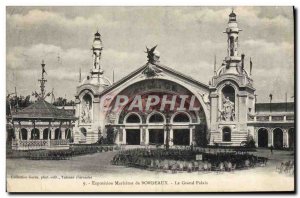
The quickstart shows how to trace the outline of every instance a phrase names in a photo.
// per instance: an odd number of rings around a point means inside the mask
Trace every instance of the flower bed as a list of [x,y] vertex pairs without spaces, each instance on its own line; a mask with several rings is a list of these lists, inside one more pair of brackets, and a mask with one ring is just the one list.
[[[208,153],[190,150],[172,149],[167,150],[163,149],[134,149],[130,150],[121,151],[116,155],[115,155],[111,163],[115,165],[118,165],[134,167],[152,170],[160,170],[176,172],[177,171],[186,171],[190,172],[195,171],[231,171],[237,169],[241,169],[253,167],[258,166],[265,166],[267,162],[267,158],[259,157],[249,154],[245,153],[241,154],[237,152],[215,153]],[[197,155],[200,159],[196,160]]]

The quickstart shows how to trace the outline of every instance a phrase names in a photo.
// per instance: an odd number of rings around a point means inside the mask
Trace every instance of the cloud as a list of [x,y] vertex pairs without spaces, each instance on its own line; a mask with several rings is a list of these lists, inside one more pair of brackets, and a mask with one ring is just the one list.
[[[228,7],[214,8],[216,7],[206,7],[202,8],[198,7],[195,9],[183,9],[179,8],[175,10],[174,15],[180,20],[187,22],[192,22],[197,21],[201,24],[205,23],[212,24],[220,24],[220,23],[224,24],[224,20],[228,20],[228,16],[232,9]],[[272,27],[276,26],[285,27],[285,26],[289,27],[293,21],[285,16],[279,15],[272,17],[268,17],[262,16],[261,12],[265,11],[259,7],[234,7],[234,11],[237,15],[237,20],[242,22],[243,25],[248,25],[252,27],[259,26],[272,26]]]
[[[40,74],[40,60],[45,59],[49,80],[63,93],[64,89],[59,87],[64,83],[71,87],[67,92],[71,95],[75,93],[75,89],[78,81],[78,69],[82,68],[82,77],[89,74],[92,63],[92,55],[90,50],[94,32],[100,27],[104,49],[101,63],[108,78],[112,79],[112,70],[114,70],[116,81],[146,63],[147,58],[144,52],[145,45],[150,46],[158,45],[158,49],[161,53],[161,62],[202,82],[207,83],[213,72],[214,55],[217,56],[218,67],[227,54],[227,35],[222,33],[227,25],[228,15],[231,11],[231,7],[52,7],[32,8],[28,7],[24,10],[20,9],[13,12],[7,12],[7,75],[13,71],[25,82],[21,85],[36,81]],[[273,80],[283,78],[281,85],[277,85],[277,90],[288,89],[289,85],[293,86],[293,62],[294,58],[293,45],[293,18],[292,7],[277,8],[271,7],[236,7],[237,18],[239,25],[243,30],[240,34],[239,41],[239,53],[246,53],[246,69],[249,70],[249,58],[252,57],[253,65],[253,75],[257,90],[261,95],[266,90],[274,89],[272,84],[279,84]],[[35,76],[33,80],[29,78]]]
[[252,48],[257,50],[261,53],[273,54],[274,53],[284,53],[293,55],[294,47],[294,45],[290,43],[286,42],[277,43],[273,42],[269,42],[263,39],[259,39],[253,40],[255,39],[249,39],[251,40],[247,40],[243,41],[243,46],[244,44],[245,48]]
[[106,26],[118,25],[116,21],[106,21],[102,15],[98,14],[93,15],[89,17],[85,17],[79,16],[72,18],[68,18],[63,14],[54,12],[38,10],[39,9],[33,9],[35,10],[31,10],[26,14],[25,15],[19,14],[12,14],[14,15],[7,14],[7,18],[8,24],[15,27],[30,28],[41,25],[47,25],[54,26],[60,28],[66,28],[87,27],[98,27],[103,24]]
[[[49,84],[52,84],[58,82],[66,83],[68,81],[73,83],[73,89],[76,87],[79,75],[79,67],[82,71],[82,78],[86,77],[92,67],[92,52],[88,49],[80,49],[78,48],[64,49],[59,46],[51,45],[41,43],[27,47],[16,47],[12,48],[7,51],[7,79],[10,85],[18,83],[22,86],[26,84],[29,87],[37,87],[37,79],[40,78],[41,68],[41,61],[44,60],[46,65],[46,71]],[[141,62],[141,56],[132,52],[127,52],[108,49],[103,52],[101,63],[106,75],[111,79],[112,77],[112,70],[115,69],[115,81],[142,65],[137,64]],[[75,94],[75,89],[72,94],[69,89],[68,92],[71,95]],[[25,81],[22,85],[21,81]]]

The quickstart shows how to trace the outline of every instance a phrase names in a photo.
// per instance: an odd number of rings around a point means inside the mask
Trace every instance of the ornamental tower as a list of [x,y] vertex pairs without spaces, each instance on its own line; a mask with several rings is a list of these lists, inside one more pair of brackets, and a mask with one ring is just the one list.
[[99,32],[97,31],[94,36],[95,36],[94,39],[92,47],[93,55],[93,68],[91,70],[91,74],[94,75],[102,75],[104,72],[102,68],[101,67],[100,63],[103,46],[102,45],[101,36]]
[[75,94],[76,100],[75,99],[76,107],[76,115],[79,119],[76,123],[74,130],[74,143],[93,143],[99,140],[102,134],[100,124],[101,119],[100,114],[100,93],[112,84],[108,78],[104,76],[104,71],[101,65],[101,58],[103,47],[100,33],[98,31],[94,34],[94,38],[92,46],[93,60],[91,68],[90,73],[85,79],[81,80],[81,71],[79,77],[79,86],[77,86],[76,95]]
[[227,55],[224,62],[226,65],[226,69],[222,72],[227,73],[234,73],[239,74],[243,72],[242,65],[241,63],[243,55],[239,56],[238,48],[239,46],[238,35],[239,37],[239,32],[242,31],[238,26],[236,15],[233,11],[229,14],[229,18],[228,25],[225,32],[223,32],[227,34]]
[[245,55],[243,54],[239,55],[238,49],[239,45],[238,37],[241,30],[238,26],[237,17],[233,10],[229,15],[229,21],[225,32],[227,35],[227,55],[218,69],[214,73],[210,86],[211,114],[210,144],[216,144],[238,146],[242,141],[246,141],[249,131],[247,127],[248,117],[255,112],[255,99],[254,94],[253,81],[251,77],[244,68],[244,61]]

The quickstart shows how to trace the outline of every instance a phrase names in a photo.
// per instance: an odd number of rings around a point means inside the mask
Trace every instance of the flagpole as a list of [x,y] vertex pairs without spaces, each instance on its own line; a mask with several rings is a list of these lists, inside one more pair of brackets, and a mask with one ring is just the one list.
[[252,75],[252,61],[250,56],[250,75]]
[[285,94],[285,104],[286,102],[285,106],[285,110],[287,113],[287,91]]

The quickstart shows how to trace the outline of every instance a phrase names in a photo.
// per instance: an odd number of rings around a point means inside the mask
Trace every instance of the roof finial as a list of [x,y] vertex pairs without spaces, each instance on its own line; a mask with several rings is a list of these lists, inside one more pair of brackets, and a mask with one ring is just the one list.
[[214,56],[214,75],[216,75],[216,53]]
[[47,81],[44,77],[44,73],[46,73],[47,74],[45,70],[45,64],[43,59],[41,64],[42,68],[42,78],[37,81],[39,81],[41,85],[40,84],[41,92],[40,94],[37,94],[35,91],[34,95],[40,99],[44,99],[47,95],[48,97],[48,93],[45,97],[45,84]]
[[147,45],[146,48],[147,51],[144,53],[147,53],[148,62],[153,63],[158,62],[160,57],[159,53],[156,49],[157,45],[151,48],[152,49],[147,48]]

